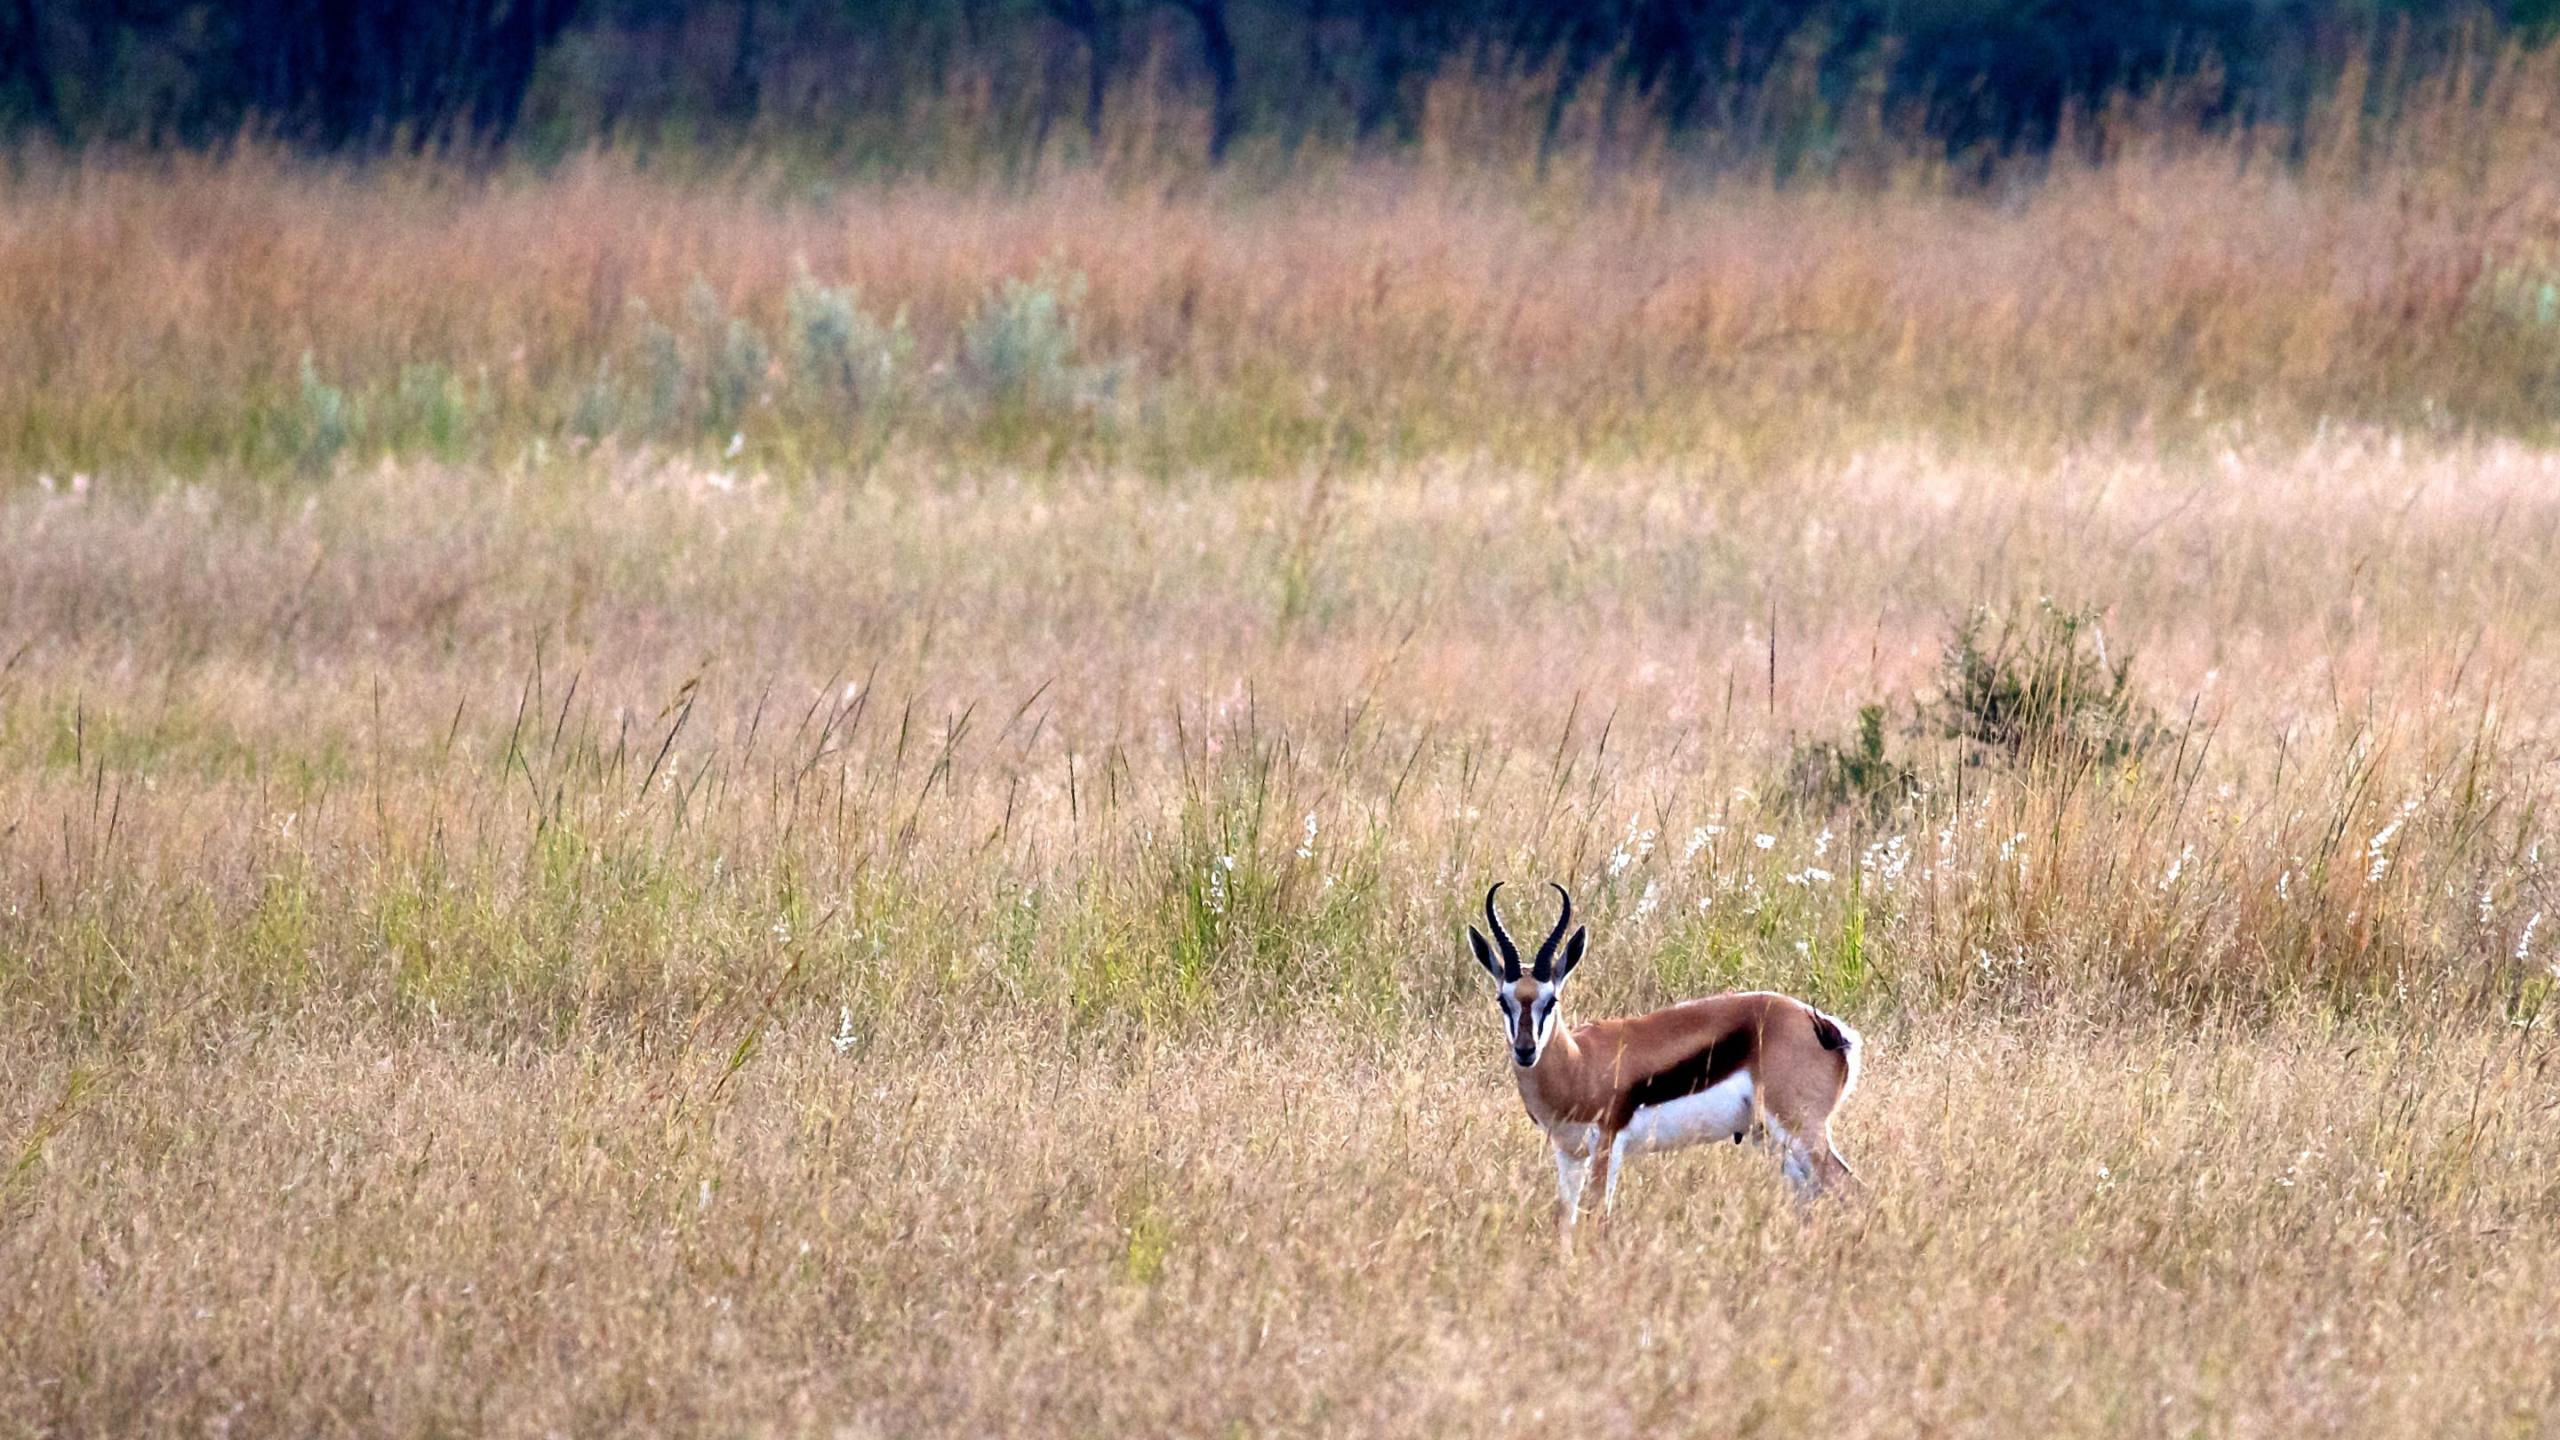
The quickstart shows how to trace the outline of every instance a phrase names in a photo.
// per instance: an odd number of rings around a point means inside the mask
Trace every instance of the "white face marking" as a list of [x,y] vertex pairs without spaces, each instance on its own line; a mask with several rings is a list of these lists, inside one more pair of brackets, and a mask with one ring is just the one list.
[[1741,1071],[1701,1092],[1662,1104],[1637,1110],[1622,1133],[1621,1142],[1628,1150],[1639,1152],[1664,1150],[1707,1141],[1726,1141],[1747,1130],[1751,1122],[1753,1087],[1749,1071]]
[[1526,980],[1503,985],[1497,992],[1497,999],[1503,1013],[1505,1036],[1517,1064],[1520,1052],[1525,1048],[1531,1057],[1526,1064],[1534,1066],[1554,1034],[1559,1011],[1560,985]]

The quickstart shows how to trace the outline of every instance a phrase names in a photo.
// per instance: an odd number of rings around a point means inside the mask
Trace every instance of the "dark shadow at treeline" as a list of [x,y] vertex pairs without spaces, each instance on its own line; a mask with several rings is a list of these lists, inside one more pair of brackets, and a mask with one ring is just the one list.
[[2444,59],[2548,34],[2560,0],[2508,0],[2458,11],[2418,0],[1840,0],[1624,0],[1579,6],[1544,0],[368,0],[0,0],[0,135],[66,144],[209,144],[254,129],[323,152],[435,146],[561,150],[590,141],[720,143],[775,137],[895,163],[922,115],[965,119],[979,139],[1039,145],[1080,131],[1098,139],[1137,96],[1179,95],[1198,109],[1208,159],[1253,140],[1399,145],[1417,136],[1429,85],[1442,76],[1520,82],[1530,125],[1551,140],[1577,106],[1644,116],[1673,140],[1730,126],[1784,92],[1790,126],[1819,128],[1854,110],[1963,154],[2046,146],[2069,111],[2175,80],[2189,89],[2196,123],[2294,126],[2351,66],[2381,77],[2441,73]]

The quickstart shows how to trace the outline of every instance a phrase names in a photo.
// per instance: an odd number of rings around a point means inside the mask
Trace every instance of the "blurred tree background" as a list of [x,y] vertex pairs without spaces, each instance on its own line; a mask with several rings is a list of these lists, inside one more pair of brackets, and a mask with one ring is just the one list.
[[1821,145],[1827,128],[1861,115],[1961,153],[2012,153],[2052,145],[2075,111],[2174,87],[2195,123],[2294,127],[2349,74],[2387,105],[2392,75],[2442,75],[2447,54],[2543,39],[2560,0],[2509,0],[2458,9],[2404,0],[1903,0],[1610,0],[1580,6],[1521,0],[242,0],[0,0],[0,135],[71,145],[208,145],[249,131],[322,152],[517,147],[550,154],[597,141],[645,146],[785,141],[848,158],[903,165],[936,129],[1015,146],[1104,140],[1124,111],[1174,100],[1196,112],[1205,158],[1326,143],[1389,148],[1417,141],[1434,84],[1450,78],[1515,85],[1531,124],[1551,139],[1576,108],[1644,120],[1669,145],[1748,124],[1775,150]]

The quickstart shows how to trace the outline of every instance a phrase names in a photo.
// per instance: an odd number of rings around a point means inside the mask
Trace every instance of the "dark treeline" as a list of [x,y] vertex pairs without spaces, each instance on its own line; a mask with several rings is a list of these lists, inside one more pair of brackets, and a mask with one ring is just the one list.
[[2291,122],[2353,64],[2421,68],[2429,55],[2542,35],[2560,0],[2505,0],[2456,12],[2416,0],[1872,0],[1617,0],[1581,6],[1530,0],[444,0],[0,0],[0,133],[70,144],[204,144],[254,129],[317,150],[695,140],[782,135],[850,148],[911,138],[922,116],[963,117],[1010,141],[1104,134],[1122,107],[1172,92],[1197,105],[1212,159],[1251,137],[1392,145],[1414,138],[1430,83],[1448,75],[1524,81],[1533,121],[1552,135],[1578,103],[1647,115],[1673,137],[1726,125],[1783,89],[1802,113],[1836,112],[1854,103],[1956,148],[2039,146],[2071,107],[2176,77],[2195,85],[2200,118]]

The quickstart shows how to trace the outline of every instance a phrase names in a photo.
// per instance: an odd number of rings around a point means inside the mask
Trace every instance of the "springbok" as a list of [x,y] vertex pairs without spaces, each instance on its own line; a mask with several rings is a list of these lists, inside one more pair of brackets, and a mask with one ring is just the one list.
[[1572,928],[1572,897],[1558,884],[1563,910],[1526,973],[1495,908],[1500,882],[1486,893],[1485,916],[1495,941],[1468,926],[1473,958],[1494,978],[1515,1063],[1514,1076],[1527,1111],[1554,1146],[1559,1186],[1558,1229],[1568,1240],[1596,1175],[1603,1214],[1612,1202],[1620,1165],[1628,1154],[1744,1137],[1759,1117],[1781,1155],[1784,1173],[1804,1197],[1854,1175],[1830,1142],[1829,1118],[1857,1081],[1861,1041],[1855,1030],[1800,1000],[1773,992],[1726,993],[1650,1012],[1560,1029],[1560,994],[1585,954],[1586,930]]

